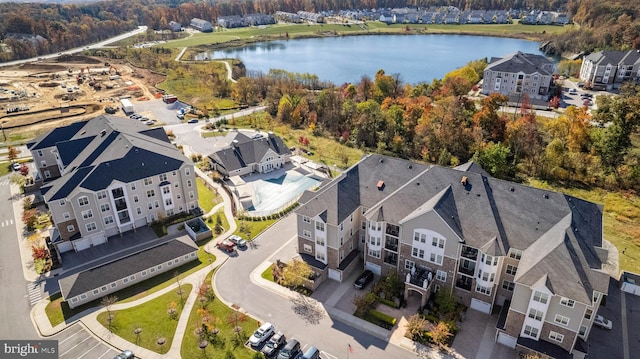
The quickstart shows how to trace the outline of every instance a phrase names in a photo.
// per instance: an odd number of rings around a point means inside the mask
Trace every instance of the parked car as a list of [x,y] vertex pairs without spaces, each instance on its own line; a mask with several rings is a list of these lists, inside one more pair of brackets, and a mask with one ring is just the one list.
[[252,347],[257,347],[261,345],[273,335],[275,327],[270,323],[265,323],[253,333],[249,339],[249,342]]
[[357,289],[362,289],[368,285],[374,279],[374,275],[372,271],[368,270],[365,270],[356,280],[354,283],[354,287]]
[[150,120],[149,120],[144,123],[147,125],[153,125],[155,122],[156,121]]
[[612,329],[612,322],[609,320],[600,315],[596,315],[595,319],[593,324],[599,327],[606,329]]
[[242,248],[246,247],[246,240],[245,240],[241,237],[237,235],[231,235],[229,238],[230,241],[234,243],[237,247]]
[[198,119],[192,119],[187,122],[190,124],[194,124],[198,123]]
[[293,339],[287,343],[278,354],[277,359],[293,359],[297,357],[300,351],[300,343],[295,339]]
[[123,352],[114,357],[114,359],[131,359],[135,357],[133,352],[130,350],[124,350]]
[[572,87],[569,91],[569,93],[574,94],[578,93],[577,92],[577,89],[573,88]]
[[286,337],[282,332],[278,332],[272,336],[261,350],[264,355],[269,358],[275,356],[279,349],[285,345],[286,341]]
[[320,352],[316,347],[312,346],[305,351],[301,358],[302,359],[320,359]]
[[219,242],[216,245],[218,249],[228,252],[232,252],[235,251],[235,244],[232,242],[228,240],[223,240]]
[[15,171],[19,171],[22,165],[19,163],[13,163],[12,165],[12,169]]

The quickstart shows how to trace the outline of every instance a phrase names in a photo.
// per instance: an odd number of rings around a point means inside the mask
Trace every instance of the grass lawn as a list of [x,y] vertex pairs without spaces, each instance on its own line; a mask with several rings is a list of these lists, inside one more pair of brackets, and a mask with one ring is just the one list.
[[217,130],[213,131],[203,131],[200,133],[203,138],[215,137],[219,137],[227,135],[228,132],[226,131],[220,131]]
[[[562,192],[583,199],[600,204],[604,204],[604,238],[616,246],[620,254],[619,259],[620,269],[634,272],[638,272],[640,267],[640,197],[635,194],[620,191],[616,192],[607,191],[599,188],[587,188],[567,187],[538,180],[531,180],[528,184],[535,187],[548,189]],[[621,252],[626,248],[624,254]]]
[[215,226],[216,220],[216,216],[220,216],[221,224],[224,230],[225,230],[231,227],[229,227],[229,223],[224,212],[224,209],[220,209],[211,216],[207,217],[206,221],[210,228],[216,227]]
[[234,234],[238,235],[248,240],[251,240],[264,231],[270,226],[278,220],[272,219],[273,220],[255,221],[250,221],[244,220],[237,224],[237,228]]
[[[158,291],[176,282],[175,272],[179,273],[178,278],[183,278],[195,272],[216,260],[215,256],[204,252],[204,245],[212,239],[209,239],[198,243],[199,248],[198,253],[198,260],[186,264],[177,268],[171,272],[166,272],[133,286],[121,290],[113,294],[121,300],[117,303],[123,303],[133,301]],[[65,321],[87,309],[94,307],[100,306],[99,300],[93,301],[72,309],[63,301],[60,293],[56,293],[49,298],[50,302],[45,309],[52,326],[55,326]]]
[[378,21],[366,22],[366,30],[362,30],[359,26],[352,24],[278,24],[261,27],[249,27],[230,29],[209,33],[199,33],[184,39],[169,41],[158,46],[173,48],[177,48],[226,43],[232,43],[236,46],[240,46],[246,42],[250,42],[279,39],[285,39],[288,34],[289,39],[318,36],[322,36],[327,33],[342,35],[389,34],[428,34],[439,33],[502,36],[525,38],[538,38],[543,34],[563,32],[572,27],[570,26],[538,25],[510,24],[469,24],[457,25],[435,24],[398,24],[388,25]]
[[[115,316],[111,323],[111,330],[115,334],[130,342],[145,348],[162,354],[167,353],[173,340],[179,317],[182,311],[181,298],[176,289],[141,305],[128,309],[112,312]],[[98,315],[98,321],[107,328],[109,328],[108,313],[104,312]],[[185,301],[192,289],[192,284],[182,284],[183,297]],[[167,312],[172,306],[177,310],[177,315],[172,319]],[[162,337],[165,338],[165,345],[161,346],[157,344],[157,340]],[[142,330],[137,336],[134,332],[138,327]]]
[[197,178],[198,201],[200,207],[204,213],[208,213],[215,205],[222,202],[222,198],[218,195],[217,191],[210,189],[204,182],[201,178]]
[[[219,358],[227,358],[246,359],[253,358],[255,353],[243,345],[248,338],[258,326],[257,321],[225,305],[217,299],[205,304],[203,309],[198,300],[190,314],[188,323],[182,343],[181,354],[182,358],[197,358],[204,357],[212,359]],[[203,324],[211,331],[216,328],[219,332],[215,335],[211,337],[215,340],[210,341],[204,352],[198,347],[199,339],[195,329],[202,328]],[[236,334],[233,329],[237,325],[241,330]],[[213,271],[207,277],[207,282],[210,282]]]
[[262,278],[272,282],[274,282],[272,271],[274,264],[270,265],[265,271],[262,272],[261,276]]
[[[256,113],[252,115],[235,118],[230,122],[229,126],[244,128],[250,128],[259,129],[264,132],[271,131],[280,136],[288,147],[293,147],[307,149],[314,153],[309,156],[305,156],[315,161],[345,169],[359,161],[362,157],[363,151],[359,149],[350,147],[337,142],[333,138],[329,138],[316,136],[308,129],[293,129],[288,126],[280,124],[275,120],[269,118],[263,113]],[[310,139],[309,146],[304,146],[299,143],[300,136]]]

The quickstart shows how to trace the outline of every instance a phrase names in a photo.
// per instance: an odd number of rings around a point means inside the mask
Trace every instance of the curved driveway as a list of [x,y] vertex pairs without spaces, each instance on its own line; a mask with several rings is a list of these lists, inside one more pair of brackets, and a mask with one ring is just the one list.
[[[326,314],[317,322],[305,320],[294,312],[291,299],[254,283],[251,278],[252,272],[265,261],[273,262],[277,259],[287,261],[291,259],[290,254],[297,252],[295,215],[289,215],[264,232],[253,241],[255,246],[251,246],[234,257],[230,257],[216,272],[214,279],[214,285],[221,300],[230,305],[236,305],[262,322],[270,322],[289,338],[297,338],[303,346],[313,345],[325,352],[324,358],[366,357],[379,358],[383,357],[398,358],[416,357],[414,353],[402,349],[331,318]],[[348,343],[354,349],[352,354],[347,353]],[[283,258],[275,258],[279,253]]]

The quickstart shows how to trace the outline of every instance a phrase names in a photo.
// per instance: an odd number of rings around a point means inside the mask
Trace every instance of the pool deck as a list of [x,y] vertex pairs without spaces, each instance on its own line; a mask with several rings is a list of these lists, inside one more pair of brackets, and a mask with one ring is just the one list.
[[[266,173],[253,173],[249,175],[241,176],[234,176],[229,178],[230,185],[235,188],[236,194],[245,208],[251,205],[256,206],[257,202],[255,187],[254,187],[258,181],[265,181],[279,178],[286,175],[294,174],[298,176],[312,177],[318,180],[325,177],[315,171],[311,171],[304,167],[300,166],[295,166],[291,163],[287,163],[282,168]],[[289,198],[282,198],[279,200],[280,204],[274,207],[280,208],[298,196],[302,191],[296,191],[290,196],[284,196]],[[271,205],[268,207],[271,208],[275,206]]]

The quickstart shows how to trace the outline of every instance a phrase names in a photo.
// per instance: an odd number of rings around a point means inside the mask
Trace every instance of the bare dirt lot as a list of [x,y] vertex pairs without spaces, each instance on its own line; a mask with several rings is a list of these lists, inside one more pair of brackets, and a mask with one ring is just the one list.
[[154,74],[147,70],[135,68],[127,63],[93,57],[64,55],[55,59],[43,60],[14,67],[0,68],[0,118],[8,141],[22,141],[59,126],[94,117],[105,112],[106,107],[117,108],[121,115],[119,100],[123,98],[130,98],[132,102],[145,101],[156,98],[160,94],[153,86],[164,78],[160,75]]

